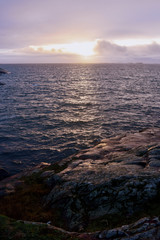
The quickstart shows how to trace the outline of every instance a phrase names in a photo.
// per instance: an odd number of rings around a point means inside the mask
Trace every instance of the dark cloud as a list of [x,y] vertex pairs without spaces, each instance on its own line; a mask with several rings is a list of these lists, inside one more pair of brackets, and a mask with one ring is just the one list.
[[102,41],[98,41],[96,46],[95,49],[96,52],[99,57],[101,57],[101,61],[102,60],[106,62],[140,62],[138,61],[147,62],[159,62],[160,60],[160,44],[154,42],[151,44],[135,46],[126,47],[117,45],[104,40],[100,40]]
[[116,44],[114,44],[108,41],[103,40],[99,40],[97,43],[97,44],[94,50],[99,54],[125,54],[127,50],[128,49],[124,46],[120,46]]
[[159,44],[155,42],[154,42],[151,44],[139,46],[130,47],[130,54],[134,54],[136,56],[145,56],[150,57],[148,56],[152,57],[157,56],[155,57],[160,57],[160,44]]

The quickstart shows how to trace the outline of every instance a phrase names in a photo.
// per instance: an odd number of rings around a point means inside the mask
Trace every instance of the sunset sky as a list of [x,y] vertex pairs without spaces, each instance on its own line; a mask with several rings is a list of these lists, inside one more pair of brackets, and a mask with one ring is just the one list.
[[160,0],[0,0],[0,63],[62,63],[93,62],[97,63],[114,62],[133,62],[156,63],[160,63]]

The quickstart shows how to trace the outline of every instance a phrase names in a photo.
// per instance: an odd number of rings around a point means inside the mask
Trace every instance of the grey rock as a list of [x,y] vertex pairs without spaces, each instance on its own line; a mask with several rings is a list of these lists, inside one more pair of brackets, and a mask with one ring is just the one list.
[[125,211],[125,214],[132,214],[136,211],[143,209],[143,208],[147,202],[155,197],[158,191],[160,182],[160,171],[158,166],[153,167],[150,160],[151,156],[158,156],[160,136],[160,128],[154,129],[148,129],[142,132],[130,134],[108,139],[99,144],[93,148],[83,151],[75,156],[75,161],[68,159],[68,167],[61,172],[48,178],[47,180],[52,189],[46,198],[46,204],[55,207],[57,206],[64,214],[68,220],[69,229],[77,227],[78,221],[82,225],[82,220],[86,217],[89,219],[95,219],[103,216],[107,214],[111,215],[118,214]]
[[106,230],[100,233],[99,235],[99,239],[110,239],[119,238],[127,235],[126,234],[125,232],[118,229],[113,229],[111,230],[106,231],[108,230]]
[[155,217],[157,218],[145,218],[141,219],[134,223],[129,225],[126,225],[116,229],[105,230],[100,232],[97,234],[93,234],[92,236],[100,239],[125,240],[156,240],[160,239],[160,223],[159,218]]
[[153,148],[149,151],[149,155],[153,155],[160,156],[160,146],[155,146],[157,147]]
[[52,175],[48,177],[45,181],[45,182],[49,187],[53,187],[58,184],[62,182],[63,182],[60,176],[56,174],[53,175],[52,173]]

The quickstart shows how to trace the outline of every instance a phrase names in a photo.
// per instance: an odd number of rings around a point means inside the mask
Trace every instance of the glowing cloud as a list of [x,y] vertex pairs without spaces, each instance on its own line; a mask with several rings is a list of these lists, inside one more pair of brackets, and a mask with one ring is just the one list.
[[87,57],[95,55],[94,49],[97,43],[98,42],[95,41],[91,42],[79,42],[64,44],[53,44],[49,45],[35,46],[30,46],[31,49],[38,52],[39,50],[47,52],[61,53],[63,54],[67,53],[68,54],[74,54],[82,56]]

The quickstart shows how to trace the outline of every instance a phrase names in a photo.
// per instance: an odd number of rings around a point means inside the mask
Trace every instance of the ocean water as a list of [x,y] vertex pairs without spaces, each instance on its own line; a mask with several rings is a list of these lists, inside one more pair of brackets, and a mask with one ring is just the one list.
[[35,64],[13,65],[0,65],[11,73],[6,75],[0,75],[0,82],[6,85],[0,85],[0,166],[13,174],[27,167],[33,166],[41,162],[54,162],[73,154],[82,149],[92,146],[104,138],[131,131],[140,130],[147,127],[160,126],[160,65],[130,64]]

